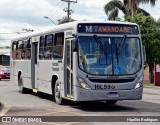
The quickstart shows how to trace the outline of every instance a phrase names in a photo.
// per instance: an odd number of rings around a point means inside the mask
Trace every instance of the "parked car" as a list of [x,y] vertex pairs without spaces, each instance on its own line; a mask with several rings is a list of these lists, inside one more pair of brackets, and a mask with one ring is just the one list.
[[0,80],[3,79],[10,79],[10,70],[9,66],[0,66]]

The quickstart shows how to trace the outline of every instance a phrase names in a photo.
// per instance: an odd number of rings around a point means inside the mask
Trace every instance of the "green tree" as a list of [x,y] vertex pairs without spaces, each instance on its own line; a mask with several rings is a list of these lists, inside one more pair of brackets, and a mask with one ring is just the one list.
[[9,49],[10,47],[11,46],[6,46],[3,48]]
[[112,0],[104,6],[104,10],[105,12],[108,16],[108,20],[115,20],[116,18],[117,17],[118,17],[119,10],[121,10],[124,14],[125,15],[132,15],[137,11],[138,13],[142,13],[143,15],[150,16],[150,14],[146,11],[143,9],[139,8],[139,4],[141,3],[143,4],[150,3],[153,7],[155,4],[156,0],[123,0],[123,2],[122,2],[119,0]]
[[75,21],[75,20],[71,18],[70,17],[69,21],[67,17],[64,17],[61,19],[56,20],[58,21],[58,24],[63,24],[64,23],[71,22]]
[[158,0],[124,0],[128,2],[126,2],[128,5],[128,7],[130,11],[132,16],[133,16],[133,15],[136,11],[141,13],[145,15],[148,15],[149,16],[146,11],[140,8],[139,9],[139,4],[142,3],[142,4],[146,4],[150,3],[152,5],[150,6],[155,6],[155,2]]
[[140,13],[135,13],[132,18],[132,16],[126,16],[125,19],[127,21],[137,23],[139,25],[140,31],[142,35],[142,40],[144,47],[145,45],[146,51],[146,61],[149,67],[150,81],[151,82],[153,82],[153,73],[154,63],[160,63],[160,36],[159,25],[153,18],[149,16],[145,16]]

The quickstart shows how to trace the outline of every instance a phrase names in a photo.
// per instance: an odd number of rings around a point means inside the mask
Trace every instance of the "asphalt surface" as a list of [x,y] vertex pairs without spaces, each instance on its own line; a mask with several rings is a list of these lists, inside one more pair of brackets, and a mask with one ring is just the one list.
[[[0,125],[8,125],[13,124],[17,125],[17,123],[21,124],[38,125],[44,124],[65,125],[82,125],[80,124],[92,125],[96,124],[101,125],[105,124],[124,125],[131,124],[135,125],[140,124],[150,125],[151,124],[156,125],[160,125],[160,87],[144,87],[144,92],[142,100],[120,101],[115,105],[108,105],[104,102],[95,102],[77,103],[69,102],[65,105],[60,106],[54,103],[51,96],[46,94],[41,93],[37,94],[32,93],[28,94],[20,94],[18,91],[18,86],[12,84],[8,80],[0,81],[0,101],[5,104],[4,108],[0,112],[0,116],[3,116],[4,118],[14,116],[21,117],[25,117],[19,120],[26,120],[25,116],[29,117],[35,117],[39,120],[46,121],[42,123],[41,122],[35,123],[36,122],[25,123],[21,121],[11,120],[15,121],[11,123],[7,122],[1,122]],[[137,121],[142,118],[148,118],[152,120],[157,120],[158,118],[159,122],[141,122]],[[134,120],[138,122],[130,122]],[[56,122],[50,122],[56,120]],[[90,122],[84,122],[88,120]],[[68,121],[64,121],[68,119]]]

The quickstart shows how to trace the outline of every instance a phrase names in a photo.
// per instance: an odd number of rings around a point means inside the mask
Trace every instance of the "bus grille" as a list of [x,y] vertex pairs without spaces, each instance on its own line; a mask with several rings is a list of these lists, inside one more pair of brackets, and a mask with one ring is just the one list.
[[129,78],[131,79],[88,79],[92,82],[99,83],[121,83],[128,82],[132,82],[136,79],[132,78]]

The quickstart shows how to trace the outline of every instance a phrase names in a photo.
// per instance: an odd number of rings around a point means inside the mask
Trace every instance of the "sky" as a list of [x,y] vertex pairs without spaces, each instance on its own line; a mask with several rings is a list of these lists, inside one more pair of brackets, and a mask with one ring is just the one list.
[[[60,0],[8,0],[0,0],[0,46],[3,46],[10,45],[10,39],[11,39],[22,34],[27,31],[21,30],[24,29],[39,30],[41,29],[50,27],[55,25],[49,20],[44,18],[44,15],[48,17],[56,23],[57,23],[57,20],[62,18],[66,16],[68,14],[63,10],[67,7],[67,3]],[[71,4],[71,8],[73,11],[71,17],[76,20],[107,20],[107,16],[104,11],[104,5],[110,1],[111,0],[77,0],[77,3],[73,3]],[[157,20],[160,16],[160,0],[157,0],[156,5],[157,6],[152,7],[148,4],[142,5],[139,6],[144,9],[148,12]],[[119,12],[119,17],[123,18],[123,14]]]

